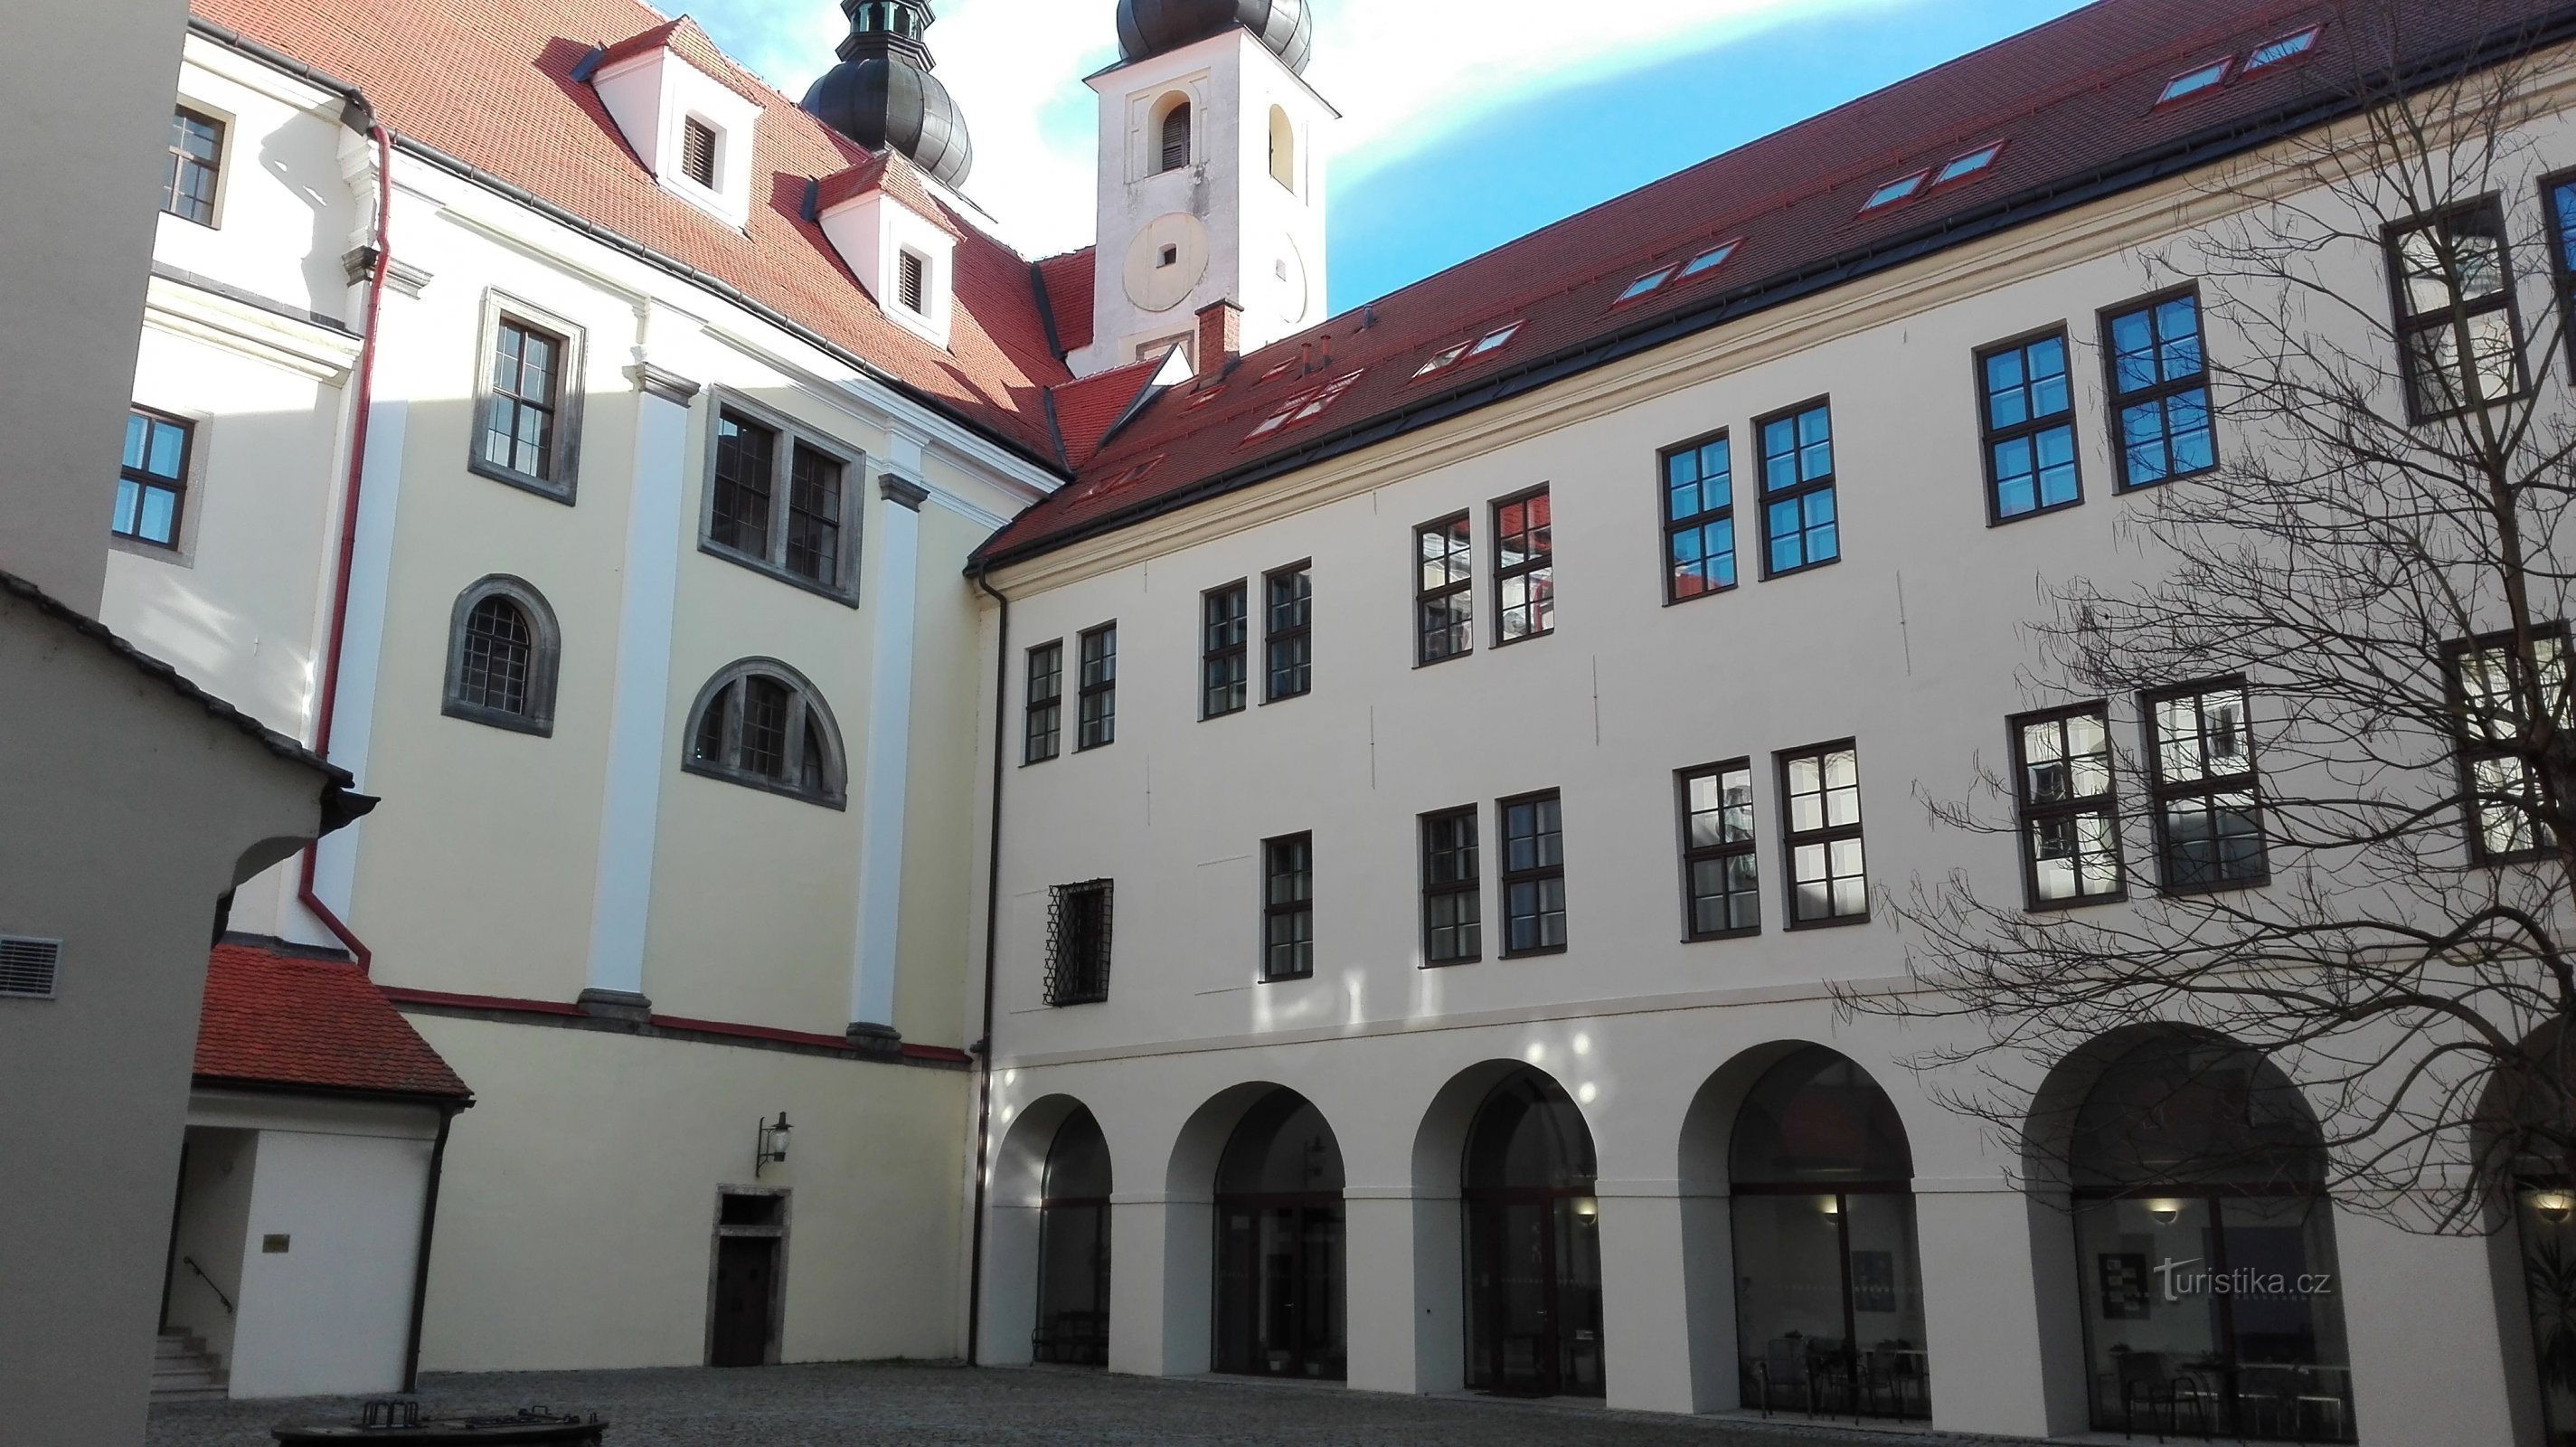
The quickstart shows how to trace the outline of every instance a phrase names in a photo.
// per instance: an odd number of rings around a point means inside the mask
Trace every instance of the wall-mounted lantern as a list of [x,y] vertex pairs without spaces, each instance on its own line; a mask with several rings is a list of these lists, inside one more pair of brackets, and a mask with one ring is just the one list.
[[789,1134],[792,1128],[783,1109],[774,1122],[764,1121],[757,1122],[758,1134],[755,1157],[755,1179],[766,1165],[772,1163],[784,1163],[787,1159]]

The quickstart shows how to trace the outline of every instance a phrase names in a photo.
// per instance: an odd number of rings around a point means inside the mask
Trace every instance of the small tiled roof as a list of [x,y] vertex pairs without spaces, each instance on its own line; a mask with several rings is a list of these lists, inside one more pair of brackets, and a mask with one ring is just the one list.
[[[2428,73],[2455,60],[2515,52],[2576,33],[2576,8],[2563,0],[2104,0],[1614,199],[1243,357],[1228,375],[1225,395],[1195,407],[1193,388],[1168,389],[1077,470],[1077,483],[1028,508],[978,552],[984,566],[1033,555],[1214,494],[1279,478],[1312,463],[1892,265],[2199,166],[2349,111],[2360,77]],[[2307,53],[2172,104],[2157,104],[2170,77],[2319,23],[2325,28]],[[1997,143],[2001,154],[1973,175],[1864,212],[1863,203],[1885,183]],[[1252,435],[1289,396],[1360,373],[1319,416]],[[1741,237],[1726,262],[1621,303],[1634,281]],[[1517,323],[1507,343],[1417,378],[1428,359]],[[1119,475],[1146,458],[1163,459],[1143,483],[1110,494],[1079,484]]]
[[252,945],[227,942],[211,951],[194,1067],[200,1085],[241,1085],[469,1100],[472,1092],[353,962],[293,956]]
[[1054,323],[1056,340],[1062,353],[1069,354],[1090,345],[1093,339],[1093,291],[1096,248],[1085,249],[1042,259],[1035,264]]
[[1058,387],[1055,394],[1059,428],[1066,460],[1077,468],[1091,457],[1110,432],[1132,410],[1141,394],[1166,363],[1166,354],[1157,355]]
[[849,201],[879,190],[953,236],[963,237],[964,232],[950,217],[948,209],[938,201],[916,167],[900,153],[889,149],[867,160],[817,182],[813,209],[819,214]]

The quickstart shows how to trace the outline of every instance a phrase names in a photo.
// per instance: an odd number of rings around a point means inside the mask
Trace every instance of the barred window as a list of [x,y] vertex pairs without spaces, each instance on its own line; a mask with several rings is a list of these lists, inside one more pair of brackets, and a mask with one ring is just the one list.
[[1202,594],[1202,720],[1241,711],[1247,704],[1247,667],[1248,599],[1246,582],[1236,581]]
[[448,716],[511,730],[550,735],[561,637],[554,613],[542,595],[523,579],[498,574],[485,577],[460,593],[453,607],[442,713]]
[[2062,329],[2048,335],[1986,348],[1977,354],[1981,399],[1980,415],[1991,521],[2000,523],[2082,502],[2069,380],[2068,342]]
[[1264,702],[1273,702],[1306,694],[1311,689],[1311,568],[1303,562],[1265,574],[1265,642],[1266,660]]
[[1469,515],[1463,512],[1415,528],[1415,554],[1417,565],[1417,664],[1430,664],[1466,654],[1474,647],[1471,526]]
[[1548,488],[1541,487],[1494,504],[1495,538],[1494,564],[1498,611],[1497,646],[1552,632],[1554,611],[1551,512]]
[[701,545],[704,551],[845,602],[856,601],[859,509],[849,482],[864,474],[863,458],[786,417],[735,398],[716,408]]
[[1056,1006],[1105,1002],[1108,996],[1111,949],[1113,882],[1104,878],[1052,887],[1050,894],[1048,949],[1044,986],[1046,1004]]
[[2500,198],[2491,196],[2390,228],[2387,244],[2394,280],[2400,348],[2411,416],[2420,422],[2513,396],[2520,390],[2520,340],[2513,308],[2511,268]]
[[1077,752],[1114,743],[1116,718],[1116,626],[1113,622],[1081,633],[1078,640],[1078,683]]
[[1060,744],[1061,697],[1063,648],[1061,639],[1029,648],[1027,658],[1027,678],[1025,690],[1024,765],[1057,757]]
[[1505,900],[1505,957],[1553,952],[1566,948],[1567,932],[1561,805],[1559,792],[1553,790],[1498,801],[1504,856],[1502,878]]
[[2054,908],[2119,899],[2124,893],[2106,707],[2097,701],[2073,708],[2019,716],[2010,721],[2026,895],[2032,909]]
[[1471,805],[1420,816],[1424,961],[1428,966],[1473,962],[1481,957],[1481,913],[1477,808]]
[[1858,923],[1869,917],[1855,744],[1846,740],[1778,755],[1790,905],[1789,928]]
[[459,693],[462,702],[514,715],[525,713],[534,635],[521,611],[506,599],[489,596],[476,605],[468,616],[464,642],[464,666]]
[[1682,854],[1686,939],[1710,940],[1758,933],[1760,923],[1756,847],[1750,759],[1737,759],[1678,774],[1682,828]]
[[2268,876],[2247,688],[2241,678],[2206,681],[2150,693],[2145,698],[2160,889],[2169,893],[2261,884]]
[[2123,491],[2211,471],[2217,466],[2207,369],[2196,293],[2187,290],[2148,298],[2105,312],[2103,322],[2113,424],[2120,466],[2117,485]]
[[1313,974],[1314,906],[1312,833],[1300,833],[1263,841],[1264,878],[1262,979],[1272,981],[1306,978]]
[[1665,594],[1668,604],[1733,588],[1737,580],[1732,506],[1731,445],[1727,433],[1721,433],[1661,453],[1666,562]]
[[703,688],[691,712],[685,770],[838,808],[845,800],[845,763],[836,722],[821,696],[801,674],[774,659],[747,659],[726,667]]
[[2544,808],[2547,802],[2535,765],[2531,720],[2544,715],[2558,726],[2544,736],[2556,739],[2576,715],[2571,706],[2565,625],[2553,623],[2524,650],[2517,649],[2510,635],[2490,635],[2452,646],[2449,659],[2453,699],[2457,709],[2460,782],[2472,858],[2490,864],[2534,857],[2555,846]]
[[175,109],[169,149],[169,163],[162,208],[167,213],[211,228],[215,223],[217,188],[222,157],[224,122],[181,106]]
[[179,546],[181,516],[194,438],[193,423],[138,407],[129,409],[115,508],[110,525],[114,535],[171,549]]
[[1761,443],[1766,579],[1837,561],[1840,555],[1830,403],[1818,400],[1756,422]]

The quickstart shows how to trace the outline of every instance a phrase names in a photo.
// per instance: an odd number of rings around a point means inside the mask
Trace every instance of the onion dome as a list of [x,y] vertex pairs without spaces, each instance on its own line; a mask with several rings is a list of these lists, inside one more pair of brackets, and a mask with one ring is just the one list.
[[972,150],[965,123],[947,89],[929,73],[935,65],[921,34],[935,19],[929,0],[841,0],[852,29],[836,50],[841,62],[812,83],[801,107],[845,136],[874,152],[890,148],[903,153],[922,171],[952,188],[961,187],[971,168]]
[[1119,0],[1117,26],[1123,60],[1132,63],[1240,27],[1249,31],[1293,72],[1303,74],[1311,55],[1314,19],[1308,0]]

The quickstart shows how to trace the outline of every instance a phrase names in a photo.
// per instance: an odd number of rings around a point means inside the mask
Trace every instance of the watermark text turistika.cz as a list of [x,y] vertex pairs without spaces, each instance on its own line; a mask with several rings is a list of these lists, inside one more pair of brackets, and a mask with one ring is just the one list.
[[2332,1294],[2331,1273],[2315,1272],[2293,1274],[2238,1267],[2217,1272],[2199,1264],[2202,1258],[2187,1258],[2177,1261],[2167,1257],[2152,1268],[2159,1279],[2159,1295],[2167,1304],[2197,1296],[2228,1296],[2241,1298],[2287,1300]]

